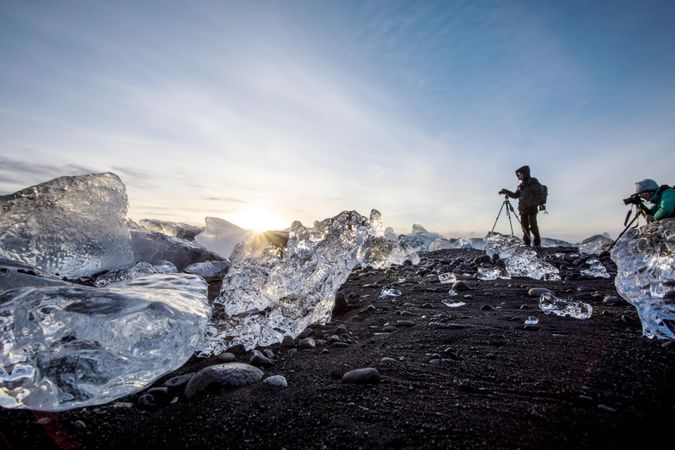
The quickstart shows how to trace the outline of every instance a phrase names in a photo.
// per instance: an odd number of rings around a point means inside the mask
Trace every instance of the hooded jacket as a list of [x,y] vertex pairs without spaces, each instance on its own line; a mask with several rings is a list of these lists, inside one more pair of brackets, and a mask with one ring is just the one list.
[[526,165],[519,168],[515,171],[516,175],[520,173],[523,175],[523,179],[514,193],[505,189],[507,195],[513,198],[518,198],[518,208],[520,213],[537,214],[539,203],[541,199],[543,191],[541,185],[536,178],[531,177],[529,166]]
[[661,185],[649,201],[655,205],[653,208],[647,208],[648,213],[653,216],[654,221],[660,220],[666,218],[670,218],[675,217],[675,189],[674,189],[667,185]]

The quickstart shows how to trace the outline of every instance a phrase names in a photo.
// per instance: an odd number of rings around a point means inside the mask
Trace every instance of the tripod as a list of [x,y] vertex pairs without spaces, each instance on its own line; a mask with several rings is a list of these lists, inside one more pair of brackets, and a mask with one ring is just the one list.
[[520,220],[518,215],[514,209],[507,195],[505,195],[504,201],[503,201],[498,213],[494,224],[490,233],[494,232],[496,226],[503,209],[505,209],[506,213],[509,223],[512,235],[514,235],[512,223],[511,214],[513,214],[520,225]]
[[[604,253],[609,253],[610,251],[618,241],[634,223],[638,220],[640,216],[644,216],[644,213],[640,207],[636,205],[635,210],[635,214],[630,222],[628,222],[630,217],[634,210],[630,208],[626,215],[624,222],[625,228],[605,251]],[[635,226],[636,228],[639,224],[639,221]]]

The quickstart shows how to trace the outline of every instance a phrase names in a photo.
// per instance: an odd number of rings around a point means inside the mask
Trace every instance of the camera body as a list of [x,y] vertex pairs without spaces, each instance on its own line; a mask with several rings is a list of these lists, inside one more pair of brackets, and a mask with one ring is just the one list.
[[622,199],[624,205],[638,205],[638,206],[642,204],[641,201],[640,194],[634,194],[630,196],[630,197]]

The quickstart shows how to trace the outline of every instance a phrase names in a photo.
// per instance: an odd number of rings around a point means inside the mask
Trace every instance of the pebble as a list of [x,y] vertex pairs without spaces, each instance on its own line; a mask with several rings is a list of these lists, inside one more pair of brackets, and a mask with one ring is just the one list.
[[387,364],[390,363],[397,363],[399,362],[395,359],[390,357],[384,357],[381,359],[381,363]]
[[242,354],[246,352],[246,347],[242,344],[238,344],[233,346],[232,346],[227,349],[226,352],[234,354]]
[[616,409],[604,404],[598,404],[598,409],[608,412],[616,412]]
[[143,394],[138,398],[137,402],[140,407],[146,409],[153,409],[157,407],[158,406],[153,396],[149,394]]
[[146,393],[152,395],[157,402],[162,403],[168,400],[169,394],[169,388],[167,387],[154,387],[149,389]]
[[298,347],[301,349],[312,349],[316,347],[316,343],[314,339],[310,337],[305,338],[301,339],[298,342]]
[[521,304],[519,308],[519,309],[523,310],[525,309],[529,309],[529,306],[526,304]]
[[86,429],[87,427],[85,423],[81,420],[77,420],[73,422],[73,426],[76,428],[81,429]]
[[347,334],[349,333],[348,329],[345,325],[341,325],[337,327],[336,328],[335,333],[339,335]]
[[188,383],[192,377],[193,377],[194,373],[189,373],[181,375],[175,376],[167,380],[162,384],[169,389],[181,389],[185,387]]
[[343,342],[335,342],[330,346],[337,348],[342,348],[349,347],[349,343]]
[[335,301],[334,306],[332,312],[332,316],[336,317],[339,316],[344,315],[347,311],[348,304],[344,294],[341,292],[337,292],[335,296]]
[[372,368],[361,368],[352,370],[346,373],[342,377],[342,382],[345,383],[360,384],[364,384],[377,383],[380,379],[380,375],[377,369],[370,367]]
[[35,422],[40,425],[45,425],[50,424],[53,420],[52,418],[48,417],[41,417]]
[[358,312],[361,313],[363,313],[376,310],[376,307],[373,305],[369,305],[367,306]]
[[224,352],[214,357],[214,361],[217,363],[223,363],[232,362],[236,360],[236,356],[232,353],[228,352]]
[[460,280],[453,283],[452,288],[453,289],[457,291],[466,291],[471,289],[469,285],[465,282]]
[[474,297],[470,294],[466,294],[462,297],[464,298],[467,299],[471,299]]
[[603,304],[612,305],[618,305],[622,303],[622,301],[619,297],[611,295],[606,295],[603,299]]
[[388,326],[384,326],[381,331],[385,333],[389,333],[395,331],[396,329],[396,327],[392,325],[386,325]]
[[528,289],[528,296],[533,297],[539,297],[546,294],[554,295],[554,292],[546,288],[537,287],[533,288]]
[[263,354],[268,358],[273,359],[275,356],[274,352],[270,349],[266,349],[262,350]]
[[264,379],[262,382],[270,386],[280,388],[286,388],[289,386],[285,377],[281,375],[275,375]]
[[395,326],[398,327],[411,327],[415,325],[415,322],[411,320],[397,320]]
[[482,308],[479,308],[483,311],[490,311],[494,309],[491,305],[486,304],[480,307]]
[[307,328],[301,332],[298,336],[298,339],[304,339],[314,334],[314,330],[311,328]]
[[216,386],[232,388],[244,386],[255,383],[261,380],[263,376],[263,372],[259,369],[251,365],[243,363],[227,363],[206,367],[195,374],[185,388],[185,393],[186,397],[191,398],[210,387],[214,385]]
[[264,367],[270,367],[274,365],[274,362],[263,354],[260,350],[254,350],[250,359],[248,363],[255,366]]
[[295,347],[295,342],[294,338],[289,335],[284,335],[283,340],[282,338],[281,346],[285,348],[291,348]]

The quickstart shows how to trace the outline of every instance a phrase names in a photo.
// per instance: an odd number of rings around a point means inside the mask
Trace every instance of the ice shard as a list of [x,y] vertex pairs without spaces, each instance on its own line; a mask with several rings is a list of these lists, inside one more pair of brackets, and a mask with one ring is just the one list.
[[381,268],[409,259],[416,263],[420,259],[411,249],[387,240],[378,234],[380,215],[377,211],[372,212],[370,220],[354,211],[345,211],[334,217],[315,223],[313,227],[305,227],[299,222],[294,222],[287,237],[271,235],[266,241],[258,242],[253,238],[237,246],[232,255],[230,268],[224,278],[220,295],[214,303],[214,320],[198,353],[203,356],[221,352],[230,345],[242,344],[248,349],[280,342],[285,334],[296,336],[311,323],[325,323],[330,317],[337,289],[344,283],[356,264]]
[[140,390],[164,374],[178,368],[190,358],[203,336],[210,314],[205,281],[196,275],[173,274],[149,276],[100,288],[81,286],[25,288],[0,293],[0,407],[56,411],[105,403]]
[[175,265],[179,271],[190,265],[201,262],[217,260],[223,259],[220,256],[192,242],[182,239],[165,235],[160,233],[151,233],[143,231],[132,230],[131,235],[134,258],[134,262],[144,262],[152,264],[160,264],[164,261],[168,261]]
[[586,260],[585,264],[589,267],[582,268],[580,272],[583,275],[594,278],[611,278],[605,267],[600,261],[594,258]]
[[198,275],[205,278],[209,278],[218,276],[224,274],[230,266],[229,260],[225,260],[223,261],[209,261],[192,264],[184,269],[184,272],[193,274]]
[[246,240],[254,234],[252,231],[244,229],[223,219],[211,217],[205,217],[206,228],[203,232],[195,236],[195,241],[203,247],[219,255],[224,258],[229,258],[236,245]]
[[487,255],[492,256],[497,253],[500,258],[505,261],[507,270],[510,276],[515,277],[527,277],[542,280],[556,281],[560,280],[559,270],[555,267],[539,258],[535,250],[525,245],[521,239],[511,235],[503,235],[499,233],[488,233],[485,239],[486,245],[485,250]]
[[539,304],[539,308],[547,315],[552,314],[563,317],[567,316],[578,319],[587,319],[591,317],[593,310],[592,306],[589,304],[584,302],[559,298],[551,294],[544,294],[540,297]]
[[111,173],[100,173],[87,175],[60,177],[0,198],[0,256],[27,264],[48,272],[71,277],[84,276],[110,268],[127,266],[134,261],[129,231],[126,224],[126,215],[128,204],[126,189],[119,177]]
[[620,239],[612,250],[611,256],[617,267],[617,274],[615,278],[615,285],[618,293],[636,308],[641,321],[644,335],[650,338],[675,339],[675,219],[664,219],[649,224],[639,229],[631,229]]
[[128,281],[145,276],[155,274],[161,274],[176,273],[178,268],[170,262],[164,261],[159,264],[154,265],[144,262],[140,262],[131,267],[123,269],[115,269],[101,274],[94,278],[93,285],[97,287],[103,287],[115,283],[124,281]]
[[580,252],[586,254],[594,255],[598,255],[602,253],[607,250],[613,241],[607,236],[598,234],[585,239],[576,245],[578,246]]
[[196,235],[204,231],[204,228],[188,224],[164,221],[153,219],[143,219],[139,221],[139,226],[150,232],[157,232],[169,236],[192,241]]

